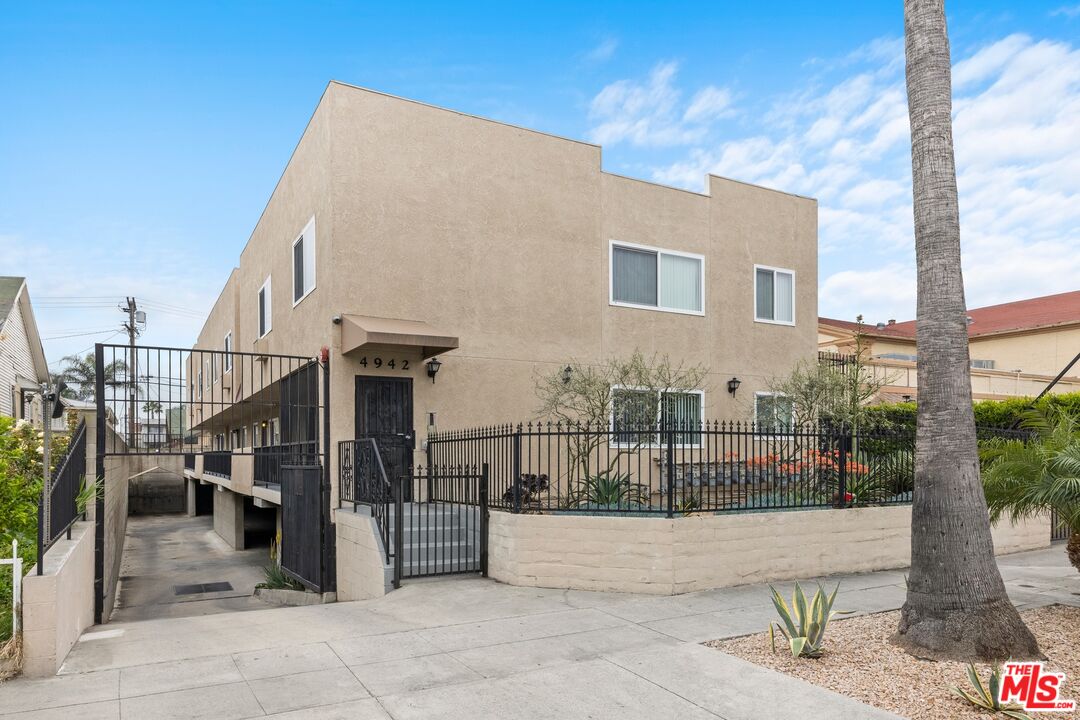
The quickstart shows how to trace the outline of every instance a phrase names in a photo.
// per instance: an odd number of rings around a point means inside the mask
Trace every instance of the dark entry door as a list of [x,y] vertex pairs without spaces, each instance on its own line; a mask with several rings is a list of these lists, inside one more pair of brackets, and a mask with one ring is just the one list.
[[388,478],[392,482],[406,472],[412,463],[412,455],[415,445],[415,434],[413,426],[412,379],[371,376],[356,376],[356,415],[355,426],[357,439],[370,437],[375,439]]

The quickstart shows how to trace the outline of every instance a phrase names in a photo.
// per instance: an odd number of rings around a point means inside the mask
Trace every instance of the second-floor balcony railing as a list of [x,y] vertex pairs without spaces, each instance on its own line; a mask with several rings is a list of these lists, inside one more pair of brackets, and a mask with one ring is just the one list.
[[230,478],[232,465],[232,451],[213,451],[204,453],[204,458],[203,473],[210,474],[226,478]]
[[254,484],[262,486],[279,487],[281,483],[282,466],[293,464],[318,464],[321,459],[317,441],[305,441],[278,444],[254,448]]

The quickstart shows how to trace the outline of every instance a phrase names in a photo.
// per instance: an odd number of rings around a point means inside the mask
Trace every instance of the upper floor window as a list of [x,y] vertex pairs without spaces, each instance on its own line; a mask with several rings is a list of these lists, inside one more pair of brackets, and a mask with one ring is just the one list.
[[315,287],[315,244],[316,240],[314,218],[312,218],[299,236],[294,240],[292,248],[293,262],[293,298],[294,306],[306,297]]
[[972,359],[970,362],[972,368],[981,369],[995,369],[995,360],[988,360]]
[[232,334],[230,330],[225,336],[223,345],[224,349],[224,356],[223,360],[224,366],[224,372],[228,373],[233,369],[232,345]]
[[782,432],[791,430],[793,425],[793,405],[790,397],[778,393],[764,392],[755,393],[754,420],[758,430],[762,432]]
[[203,370],[200,368],[197,373],[197,377],[198,399],[201,400],[203,392]]
[[791,270],[755,265],[755,321],[794,325],[794,298],[795,272]]
[[703,256],[635,245],[611,242],[610,304],[703,315],[704,260]]
[[260,338],[266,335],[272,328],[271,299],[271,278],[268,277],[258,292],[258,337]]

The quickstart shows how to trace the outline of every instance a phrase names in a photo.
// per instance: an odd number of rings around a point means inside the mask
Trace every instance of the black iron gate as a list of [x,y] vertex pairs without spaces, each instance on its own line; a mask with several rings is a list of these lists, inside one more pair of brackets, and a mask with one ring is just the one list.
[[94,386],[72,388],[81,396],[97,400],[95,476],[104,480],[96,498],[95,621],[106,621],[115,590],[123,542],[122,531],[106,526],[114,512],[105,510],[122,489],[116,483],[125,481],[126,465],[110,460],[133,455],[155,456],[157,465],[175,464],[175,471],[193,482],[218,484],[246,496],[255,492],[236,488],[250,477],[252,485],[280,492],[282,519],[280,562],[286,574],[313,590],[324,592],[335,590],[335,530],[330,521],[329,430],[329,358],[325,348],[318,357],[232,351],[232,334],[223,338],[223,349],[181,348],[96,344]]
[[1068,526],[1065,521],[1058,512],[1054,511],[1051,514],[1051,542],[1067,540],[1070,533]]
[[392,539],[393,582],[395,589],[406,578],[466,573],[478,573],[486,577],[488,570],[488,468],[486,464],[479,468],[466,466],[417,468],[393,482]]

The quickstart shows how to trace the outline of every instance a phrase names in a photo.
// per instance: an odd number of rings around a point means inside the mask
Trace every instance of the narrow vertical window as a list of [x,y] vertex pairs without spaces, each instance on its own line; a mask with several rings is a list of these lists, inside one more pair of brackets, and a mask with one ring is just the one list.
[[315,288],[315,233],[314,218],[312,218],[299,236],[293,241],[292,252],[293,274],[293,305],[297,304]]
[[271,278],[268,277],[258,292],[258,337],[260,338],[266,335],[272,328],[271,293]]
[[223,346],[224,344],[224,372],[230,372],[233,366],[232,347],[232,334],[230,332],[225,335]]

